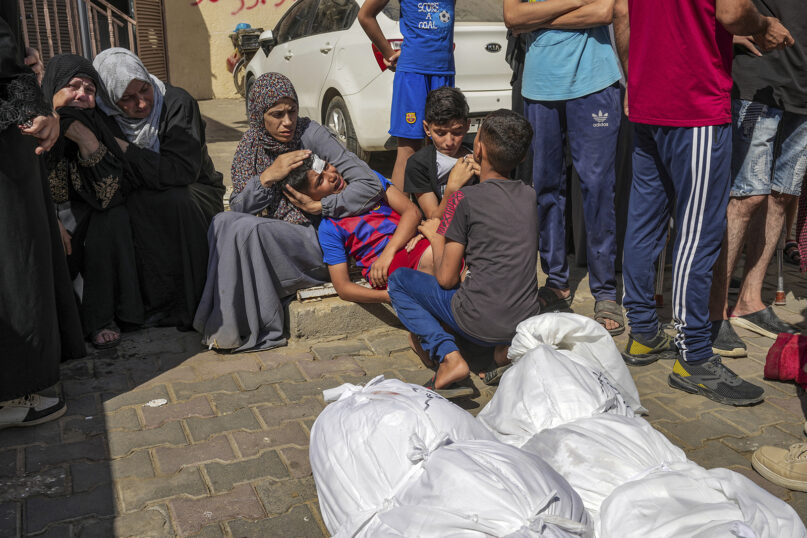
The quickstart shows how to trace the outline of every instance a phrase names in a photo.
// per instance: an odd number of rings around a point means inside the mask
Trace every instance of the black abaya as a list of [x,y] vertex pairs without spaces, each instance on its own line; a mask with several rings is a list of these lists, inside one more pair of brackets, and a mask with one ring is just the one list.
[[[189,328],[204,288],[208,254],[207,229],[214,215],[223,210],[222,198],[225,191],[220,173],[216,171],[207,151],[203,121],[196,101],[185,90],[167,85],[159,127],[160,151],[156,152],[130,144],[125,154],[126,163],[132,171],[127,180],[132,190],[127,196],[126,207],[130,217],[135,244],[142,295],[150,323],[169,324]],[[118,137],[125,137],[111,117],[107,124]]]
[[[61,359],[83,356],[86,352],[82,336],[78,313],[69,278],[53,206],[50,200],[44,163],[34,152],[37,143],[34,138],[22,135],[15,124],[0,130],[0,369],[0,402],[36,392],[53,385],[59,380],[59,364]],[[30,76],[30,70],[23,67],[17,30],[18,17],[17,2],[3,2],[0,6],[0,101],[8,99],[7,89],[9,82],[21,76]]]

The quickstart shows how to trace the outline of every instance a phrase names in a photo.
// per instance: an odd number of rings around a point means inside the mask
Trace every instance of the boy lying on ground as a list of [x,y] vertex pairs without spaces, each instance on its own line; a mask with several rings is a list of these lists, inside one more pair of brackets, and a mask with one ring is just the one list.
[[[386,288],[388,276],[398,268],[405,267],[429,273],[433,271],[432,249],[428,240],[410,241],[415,237],[421,214],[414,203],[384,177],[378,174],[385,192],[383,201],[362,215],[338,219],[324,218],[318,228],[318,234],[324,261],[328,267],[331,280],[340,298],[353,302],[378,303],[390,301]],[[285,180],[289,186],[317,201],[329,195],[340,192],[347,184],[333,166],[312,155],[305,159],[300,166],[291,171]],[[352,256],[373,290],[355,283],[349,277],[348,260]]]
[[442,87],[430,92],[426,99],[423,127],[427,136],[432,140],[432,144],[421,148],[407,161],[405,173],[405,192],[414,194],[421,209],[426,218],[441,218],[448,199],[455,192],[467,184],[478,183],[479,165],[472,159],[472,148],[462,144],[463,140],[469,129],[469,109],[466,99],[460,90],[449,87]]
[[[402,268],[389,277],[389,295],[397,315],[406,328],[419,337],[422,347],[439,366],[429,388],[444,389],[469,376],[470,369],[455,343],[455,333],[477,344],[496,348],[494,355],[497,366],[506,364],[506,351],[519,322],[540,312],[536,274],[537,230],[536,192],[520,181],[507,179],[510,173],[524,158],[532,139],[532,128],[522,116],[507,110],[499,110],[485,117],[474,143],[473,159],[480,165],[480,184],[465,187],[451,195],[441,220],[430,219],[418,229],[430,242],[433,250],[434,276]],[[468,266],[467,276],[461,284],[459,278],[463,257]]]

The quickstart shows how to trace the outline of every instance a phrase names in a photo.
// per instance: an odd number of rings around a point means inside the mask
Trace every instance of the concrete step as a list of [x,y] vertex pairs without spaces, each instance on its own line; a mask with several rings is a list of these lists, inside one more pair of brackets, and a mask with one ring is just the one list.
[[390,304],[361,304],[344,301],[334,296],[328,296],[304,300],[296,300],[289,303],[287,316],[290,335],[290,343],[302,341],[331,339],[348,335],[356,336],[369,331],[387,328],[402,328]]

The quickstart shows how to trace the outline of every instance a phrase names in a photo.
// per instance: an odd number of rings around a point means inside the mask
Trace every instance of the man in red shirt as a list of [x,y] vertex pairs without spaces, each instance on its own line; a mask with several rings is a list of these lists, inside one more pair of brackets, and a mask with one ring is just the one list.
[[[623,261],[624,301],[632,331],[623,358],[631,365],[649,364],[660,358],[676,359],[668,383],[673,387],[731,405],[749,405],[763,400],[763,389],[738,377],[712,353],[708,303],[713,267],[719,253],[725,229],[730,177],[731,141],[732,34],[749,35],[766,51],[792,44],[792,37],[776,18],[762,16],[749,0],[616,0],[614,23],[617,47],[628,81],[626,111],[634,127],[633,174]],[[659,326],[653,294],[655,260],[665,246],[666,226],[672,214],[676,228],[673,264],[673,316],[677,334],[673,340]]]

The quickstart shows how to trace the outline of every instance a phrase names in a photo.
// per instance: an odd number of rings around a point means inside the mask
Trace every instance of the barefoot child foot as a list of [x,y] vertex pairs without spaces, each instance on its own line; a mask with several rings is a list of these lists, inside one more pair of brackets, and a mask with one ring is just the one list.
[[446,388],[448,388],[456,382],[466,379],[470,375],[470,370],[467,363],[457,350],[447,354],[440,363],[434,379],[434,386],[436,390]]

